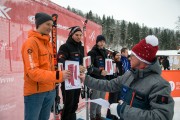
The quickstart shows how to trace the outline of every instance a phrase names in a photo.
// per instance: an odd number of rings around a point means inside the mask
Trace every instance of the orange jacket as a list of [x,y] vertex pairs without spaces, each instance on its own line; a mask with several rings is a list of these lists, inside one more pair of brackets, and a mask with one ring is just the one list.
[[56,73],[56,71],[54,71],[54,67],[53,52],[52,45],[50,41],[50,36],[48,35],[43,35],[35,31],[31,30],[28,34],[28,38],[25,42],[22,47],[22,55],[24,66],[24,96],[27,96],[35,93],[39,93],[49,91],[55,89],[55,83],[63,82],[62,76],[63,78],[63,76],[61,71],[57,71],[59,72],[59,80]]

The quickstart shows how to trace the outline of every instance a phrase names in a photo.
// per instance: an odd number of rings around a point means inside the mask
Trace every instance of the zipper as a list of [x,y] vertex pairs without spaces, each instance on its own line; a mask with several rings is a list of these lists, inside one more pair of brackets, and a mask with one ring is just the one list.
[[39,91],[39,85],[37,81],[37,91]]
[[50,66],[50,70],[52,70],[52,56],[48,49],[47,44],[44,43],[45,47],[47,50],[49,54],[49,58]]
[[[46,46],[48,45],[44,43],[45,47],[47,50],[49,54],[50,69],[52,71],[53,70],[52,63],[52,55],[49,51],[48,47]],[[54,83],[54,88],[56,88],[56,84],[54,82],[53,85]]]

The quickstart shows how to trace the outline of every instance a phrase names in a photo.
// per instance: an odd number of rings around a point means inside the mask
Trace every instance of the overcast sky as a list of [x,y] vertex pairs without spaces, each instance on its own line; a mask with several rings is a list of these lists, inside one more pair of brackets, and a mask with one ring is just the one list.
[[143,24],[149,27],[160,27],[172,29],[175,29],[177,20],[178,20],[178,16],[180,16],[180,0],[50,0],[52,1],[59,5],[64,7],[67,8],[68,4],[72,9],[72,7],[80,10],[87,14],[91,9],[93,13],[97,13],[98,15],[102,17],[104,13],[107,16],[112,16],[113,14],[114,19],[120,20],[124,20],[132,22],[136,22],[140,24],[141,25]]

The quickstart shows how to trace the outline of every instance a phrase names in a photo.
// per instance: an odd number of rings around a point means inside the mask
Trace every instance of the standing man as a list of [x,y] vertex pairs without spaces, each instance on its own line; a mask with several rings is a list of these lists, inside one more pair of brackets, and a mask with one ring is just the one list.
[[[158,49],[158,40],[154,35],[150,35],[143,39],[137,44],[132,48],[131,61],[131,70],[126,72],[123,76],[120,76],[115,79],[108,81],[100,80],[93,78],[88,75],[86,77],[84,84],[91,88],[98,90],[104,91],[115,92],[121,90],[121,99],[119,103],[114,103],[110,105],[110,110],[111,114],[115,115],[121,119],[119,120],[172,120],[174,113],[174,101],[171,95],[171,88],[169,83],[160,76],[162,71],[156,58],[156,54]],[[83,79],[83,74],[81,74],[81,78]]]
[[121,51],[121,60],[124,71],[125,72],[129,70],[130,70],[130,63],[128,59],[128,49],[126,48],[122,48]]
[[170,70],[170,66],[169,61],[167,56],[164,56],[163,62],[162,63],[165,71],[166,70]]
[[[88,54],[88,56],[91,56],[91,64],[92,64],[95,71],[93,71],[90,75],[95,78],[99,79],[103,79],[103,80],[107,79],[104,77],[107,75],[107,71],[105,71],[105,59],[107,58],[107,54],[105,48],[104,48],[105,46],[105,42],[106,40],[104,36],[100,35],[98,35],[96,39],[96,43],[92,49]],[[90,103],[90,116],[91,120],[101,120],[101,106],[95,103]],[[91,99],[103,98],[104,100],[105,96],[105,92],[100,91],[96,90],[93,89],[92,92]]]
[[[59,56],[58,61],[64,64],[65,66],[65,60],[78,61],[80,65],[80,72],[84,72],[85,70],[85,68],[81,65],[83,65],[84,49],[84,48],[82,45],[81,39],[82,37],[82,31],[79,26],[75,26],[70,28],[71,29],[67,40],[65,44],[61,45],[60,49],[59,47],[58,56]],[[65,82],[63,82],[61,87],[63,99],[64,106],[62,114],[62,120],[76,120],[76,113],[75,113],[78,107],[80,93],[81,89],[65,90]]]
[[49,34],[51,31],[53,23],[52,17],[45,13],[36,13],[35,17],[36,31],[32,30],[30,30],[28,34],[28,38],[25,42],[22,47],[22,55],[24,66],[24,101],[25,111],[24,115],[25,115],[24,119],[27,120],[49,120],[50,113],[55,97],[56,93],[55,92],[55,84],[58,83],[62,82],[70,77],[70,71],[55,71],[54,67],[53,54],[52,44],[50,42],[50,38]]

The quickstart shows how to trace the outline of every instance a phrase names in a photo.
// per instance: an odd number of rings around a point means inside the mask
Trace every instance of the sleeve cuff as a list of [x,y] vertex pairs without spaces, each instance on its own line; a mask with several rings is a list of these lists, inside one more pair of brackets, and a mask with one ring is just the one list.
[[126,106],[126,103],[124,101],[123,104],[118,104],[117,108],[117,112],[119,117],[122,118],[122,115]]
[[59,71],[56,71],[56,80],[59,80]]

